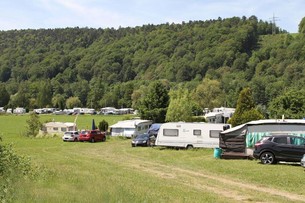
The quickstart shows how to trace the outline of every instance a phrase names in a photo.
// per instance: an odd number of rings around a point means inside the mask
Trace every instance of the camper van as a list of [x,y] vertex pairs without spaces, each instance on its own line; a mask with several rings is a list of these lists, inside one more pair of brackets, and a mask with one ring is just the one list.
[[185,148],[189,149],[194,148],[210,148],[219,147],[219,133],[225,129],[231,127],[227,124],[205,123],[198,123],[176,122],[172,122],[170,123],[166,123],[162,124],[158,132],[157,138],[155,142],[156,146],[161,146],[179,148]]
[[132,120],[128,120],[120,121],[117,123],[109,127],[110,129],[111,136],[123,136],[129,138],[134,137],[140,134],[146,133],[152,123],[152,121],[148,120],[134,119]]

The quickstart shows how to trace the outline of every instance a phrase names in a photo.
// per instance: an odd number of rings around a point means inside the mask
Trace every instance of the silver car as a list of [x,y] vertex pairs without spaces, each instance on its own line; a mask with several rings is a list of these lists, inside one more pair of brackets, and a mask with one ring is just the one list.
[[302,159],[301,160],[301,166],[305,167],[305,154],[304,154]]
[[78,141],[79,137],[79,135],[78,131],[68,131],[66,132],[65,132],[62,138],[64,142],[69,141]]

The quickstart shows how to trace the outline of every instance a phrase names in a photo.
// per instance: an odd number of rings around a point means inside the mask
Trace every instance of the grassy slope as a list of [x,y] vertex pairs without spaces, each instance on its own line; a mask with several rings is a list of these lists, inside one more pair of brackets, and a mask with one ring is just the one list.
[[[212,149],[194,150],[189,151],[183,150],[172,150],[156,148],[132,148],[129,140],[110,138],[104,143],[63,143],[60,138],[45,138],[33,139],[20,136],[21,132],[24,131],[26,116],[0,116],[0,126],[2,130],[2,137],[5,143],[13,143],[14,147],[17,152],[31,157],[33,164],[45,168],[35,181],[23,181],[15,186],[14,198],[16,202],[156,202],[253,202],[270,202],[305,201],[305,186],[303,181],[304,169],[299,166],[283,164],[268,166],[260,165],[257,161],[241,160],[214,160]],[[91,126],[92,117],[97,123],[104,118],[111,124],[122,118],[111,116],[106,117],[98,116],[79,116],[77,121],[78,125]],[[55,116],[56,121],[73,121],[75,117],[67,116]],[[41,119],[52,119],[52,116],[42,116]]]

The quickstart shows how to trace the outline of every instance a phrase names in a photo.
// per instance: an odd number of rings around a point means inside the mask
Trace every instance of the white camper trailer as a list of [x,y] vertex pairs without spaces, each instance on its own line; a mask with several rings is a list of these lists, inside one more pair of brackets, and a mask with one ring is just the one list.
[[127,137],[129,138],[134,137],[140,134],[146,133],[152,123],[152,121],[148,120],[135,119],[133,120],[128,120],[120,121],[117,123],[109,127],[110,128],[111,136],[122,136]]
[[231,127],[227,124],[205,123],[197,123],[175,122],[167,123],[162,124],[158,132],[156,143],[157,146],[161,146],[181,148],[188,148],[186,149],[195,148],[210,148],[219,147],[219,133],[225,129]]

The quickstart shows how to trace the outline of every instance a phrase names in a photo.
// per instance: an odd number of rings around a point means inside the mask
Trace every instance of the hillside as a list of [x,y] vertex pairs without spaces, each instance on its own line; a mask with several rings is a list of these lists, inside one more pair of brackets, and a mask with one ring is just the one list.
[[74,28],[56,29],[22,30],[0,31],[0,88],[5,89],[9,98],[0,102],[0,106],[23,106],[29,109],[48,106],[65,108],[67,99],[71,97],[79,98],[81,106],[87,106],[98,108],[105,106],[130,107],[133,102],[132,94],[142,86],[148,86],[151,81],[158,80],[166,80],[172,88],[178,85],[185,87],[192,91],[206,79],[215,80],[221,83],[220,87],[225,96],[215,95],[216,100],[234,108],[239,91],[244,87],[251,86],[257,104],[268,106],[271,101],[282,94],[280,90],[295,88],[299,90],[303,83],[302,79],[304,59],[304,38],[300,36],[293,37],[277,27],[277,33],[283,34],[272,35],[272,24],[257,19],[255,16],[241,18],[237,17],[204,21],[191,21],[187,23],[177,24],[145,25],[133,28],[107,29]]

